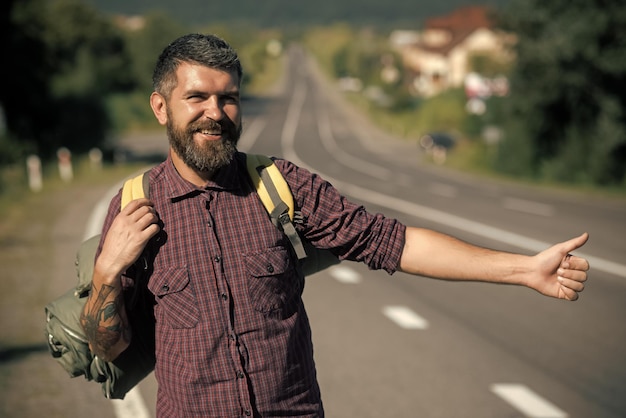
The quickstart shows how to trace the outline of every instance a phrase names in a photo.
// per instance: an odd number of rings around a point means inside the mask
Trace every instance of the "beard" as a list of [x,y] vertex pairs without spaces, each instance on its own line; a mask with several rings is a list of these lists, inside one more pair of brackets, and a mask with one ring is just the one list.
[[[194,122],[185,127],[176,126],[168,108],[167,134],[170,145],[186,165],[198,172],[207,173],[211,175],[215,173],[221,168],[230,164],[237,150],[236,144],[241,136],[242,125],[236,126],[230,119],[226,118],[219,122],[209,119]],[[194,134],[203,130],[213,131],[217,129],[222,131],[223,139],[198,143],[193,138]]]

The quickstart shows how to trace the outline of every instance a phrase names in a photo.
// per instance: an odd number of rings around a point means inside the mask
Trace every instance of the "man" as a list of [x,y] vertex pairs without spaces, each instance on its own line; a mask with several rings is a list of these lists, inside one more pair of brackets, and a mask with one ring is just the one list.
[[[81,319],[93,351],[103,359],[113,360],[128,347],[132,334],[122,292],[133,283],[132,265],[145,250],[151,253],[151,274],[146,286],[154,296],[154,313],[156,321],[156,377],[159,385],[157,407],[159,417],[293,416],[324,416],[316,377],[309,324],[301,299],[304,283],[287,237],[273,225],[249,181],[244,156],[235,149],[241,131],[240,90],[242,71],[236,53],[218,37],[193,34],[178,38],[163,51],[156,65],[150,104],[158,121],[167,128],[170,150],[167,160],[150,171],[151,199],[137,199],[120,211],[120,195],[112,200],[95,266],[92,289]],[[531,257],[483,249],[430,230],[406,227],[397,221],[366,212],[364,208],[348,201],[324,180],[283,159],[274,161],[287,181],[306,222],[297,226],[302,237],[318,247],[329,249],[342,259],[364,262],[371,268],[453,280],[475,280],[528,286],[545,295],[575,301],[587,278],[588,261],[568,254],[587,242],[587,233]]]

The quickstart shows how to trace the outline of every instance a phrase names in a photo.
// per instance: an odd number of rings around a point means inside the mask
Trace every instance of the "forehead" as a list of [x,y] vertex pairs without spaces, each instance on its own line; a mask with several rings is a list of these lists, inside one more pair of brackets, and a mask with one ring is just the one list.
[[226,91],[230,92],[239,90],[239,79],[235,71],[226,71],[209,67],[203,65],[184,62],[180,64],[176,71],[176,77],[177,81],[175,90],[182,91],[196,90],[201,91]]

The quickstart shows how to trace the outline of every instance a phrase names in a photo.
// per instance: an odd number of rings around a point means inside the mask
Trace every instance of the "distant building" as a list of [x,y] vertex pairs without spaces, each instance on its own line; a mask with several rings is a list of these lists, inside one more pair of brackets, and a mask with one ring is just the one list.
[[390,38],[392,45],[402,56],[405,71],[410,77],[410,88],[416,95],[431,96],[452,87],[463,86],[467,75],[476,71],[471,64],[473,56],[482,56],[494,61],[506,62],[512,60],[505,46],[515,39],[510,35],[497,30],[490,15],[490,9],[482,6],[469,6],[457,10],[448,15],[429,19],[425,22],[424,29],[420,32],[399,31],[392,34]]

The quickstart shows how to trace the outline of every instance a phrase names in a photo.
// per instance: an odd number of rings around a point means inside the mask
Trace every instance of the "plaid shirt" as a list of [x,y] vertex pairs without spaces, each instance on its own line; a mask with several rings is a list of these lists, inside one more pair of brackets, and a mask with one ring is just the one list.
[[[156,345],[158,393],[157,408],[159,417],[324,416],[316,375],[309,322],[301,298],[305,280],[297,271],[289,240],[271,222],[263,205],[250,184],[242,153],[237,155],[233,163],[219,172],[214,180],[200,189],[182,179],[169,159],[150,171],[150,194],[163,225],[147,288],[155,295]],[[397,221],[371,214],[342,197],[331,185],[317,176],[284,160],[276,159],[276,164],[291,188],[296,204],[305,215],[305,222],[298,226],[301,235],[318,247],[331,248],[341,258],[364,262],[372,269],[385,269],[390,275],[396,270],[404,242],[405,227]],[[112,200],[104,228],[105,234],[119,210],[120,195]]]

